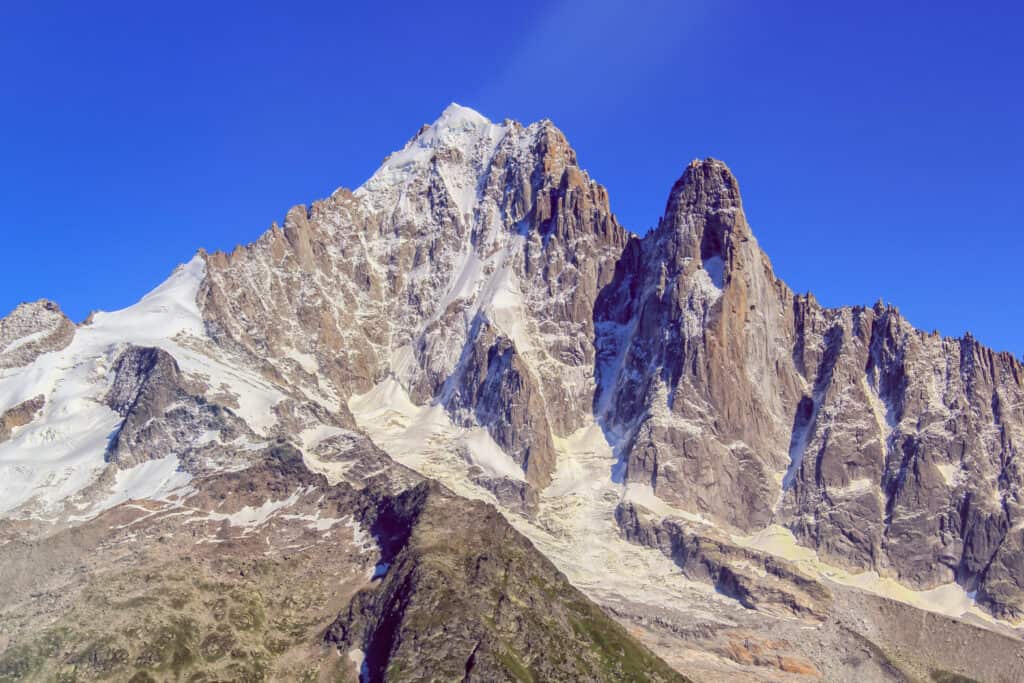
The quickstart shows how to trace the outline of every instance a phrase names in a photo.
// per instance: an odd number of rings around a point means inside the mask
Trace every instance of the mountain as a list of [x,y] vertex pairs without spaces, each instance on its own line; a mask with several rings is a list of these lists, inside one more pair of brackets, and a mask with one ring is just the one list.
[[454,103],[385,162],[363,186],[290,210],[253,243],[227,254],[201,252],[135,306],[73,325],[52,302],[25,303],[0,322],[0,568],[14,588],[0,603],[0,678],[268,679],[462,680],[1015,680],[1024,675],[1024,523],[1016,448],[1024,422],[1024,367],[970,338],[955,340],[915,331],[892,306],[826,308],[778,279],[745,218],[737,180],[720,160],[693,161],[673,186],[659,226],[642,237],[623,229],[610,209],[608,193],[580,167],[575,151],[552,122],[498,124]]

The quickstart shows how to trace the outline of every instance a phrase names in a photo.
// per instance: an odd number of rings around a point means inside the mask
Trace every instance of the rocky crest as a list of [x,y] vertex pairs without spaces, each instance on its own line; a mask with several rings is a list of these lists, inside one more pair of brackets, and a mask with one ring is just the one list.
[[366,680],[408,681],[431,680],[500,681],[585,680],[596,681],[682,681],[687,680],[634,643],[626,631],[593,605],[492,507],[459,499],[435,484],[424,483],[380,507],[372,529],[382,544],[380,583],[359,593],[326,632],[325,640],[345,651],[355,646],[365,653]]
[[992,352],[969,337],[957,340],[916,331],[891,307],[825,309],[811,295],[795,296],[773,273],[770,262],[755,242],[742,211],[737,181],[721,161],[693,162],[673,189],[659,228],[631,242],[596,307],[599,394],[595,406],[608,431],[622,437],[626,480],[650,483],[660,498],[750,531],[778,519],[831,562],[859,570],[874,570],[920,589],[955,581],[977,594],[996,614],[1017,620],[1024,617],[1022,479],[1014,455],[1024,427],[1024,368],[1012,355]]
[[709,160],[692,162],[672,189],[665,213],[657,228],[643,238],[634,238],[618,264],[615,279],[601,295],[594,314],[598,330],[598,379],[603,392],[597,399],[597,412],[606,429],[623,440],[626,479],[651,483],[659,496],[686,509],[704,511],[741,528],[756,528],[768,524],[779,489],[778,472],[788,464],[787,450],[778,447],[790,436],[786,415],[800,387],[795,377],[784,368],[793,364],[785,344],[785,286],[777,280],[751,233],[743,213],[737,182],[723,162]]
[[0,369],[22,367],[30,364],[41,354],[66,348],[71,342],[75,333],[75,325],[63,314],[58,305],[45,299],[34,302],[21,304],[5,317],[0,320]]

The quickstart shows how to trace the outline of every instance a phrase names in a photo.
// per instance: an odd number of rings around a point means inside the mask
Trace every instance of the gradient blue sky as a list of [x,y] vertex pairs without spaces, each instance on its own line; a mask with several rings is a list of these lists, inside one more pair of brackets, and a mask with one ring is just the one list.
[[691,158],[713,156],[726,160],[741,181],[749,221],[780,275],[797,291],[812,290],[827,306],[890,300],[917,326],[957,336],[968,330],[999,350],[1024,351],[1021,266],[1024,260],[1024,11],[1020,3],[857,2],[447,2],[422,9],[418,3],[237,3],[6,2],[0,9],[0,202],[4,215],[0,278],[0,310],[40,297],[55,299],[77,321],[95,307],[109,310],[129,305],[200,247],[223,250],[253,240],[292,205],[325,196],[340,185],[356,187],[395,149],[454,100],[496,119],[553,119],[566,133],[587,170],[610,190],[613,209],[626,227],[641,233],[657,222],[673,182]]

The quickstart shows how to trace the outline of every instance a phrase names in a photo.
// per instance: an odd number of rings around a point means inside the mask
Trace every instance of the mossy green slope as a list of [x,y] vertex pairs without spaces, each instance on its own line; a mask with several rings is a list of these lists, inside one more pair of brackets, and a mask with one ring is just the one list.
[[[309,472],[293,449],[276,448],[256,467],[192,482],[197,491],[179,505],[150,514],[139,508],[116,510],[86,524],[96,528],[78,536],[94,540],[74,562],[93,557],[90,571],[71,571],[60,585],[49,584],[48,595],[60,594],[63,606],[48,617],[29,617],[30,592],[6,601],[0,617],[0,633],[13,634],[0,658],[0,682],[17,681],[358,681],[359,675],[351,650],[364,649],[370,681],[685,681],[589,600],[491,506],[458,497],[434,482],[423,482],[396,496],[383,489],[329,486],[323,477]],[[257,527],[232,526],[210,513],[232,502],[254,508],[286,498],[297,502]],[[349,520],[366,531],[358,543],[348,522],[318,529],[309,519]],[[372,566],[380,559],[391,564],[384,578],[371,581]],[[57,537],[37,542],[29,557],[46,557],[46,544],[61,543]],[[16,553],[8,552],[0,561],[14,563]],[[371,532],[379,545],[364,546]]]
[[360,648],[366,652],[366,670],[371,681],[412,681],[435,680],[543,682],[552,681],[686,681],[684,677],[666,665],[587,598],[491,506],[458,498],[435,484],[425,483],[382,509],[377,525],[390,565],[380,585],[363,590],[329,630],[326,639],[343,648]]

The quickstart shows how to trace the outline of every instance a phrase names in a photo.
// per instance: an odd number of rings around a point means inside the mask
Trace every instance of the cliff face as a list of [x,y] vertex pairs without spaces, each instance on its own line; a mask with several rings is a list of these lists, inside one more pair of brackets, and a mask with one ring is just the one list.
[[595,405],[608,431],[622,439],[626,480],[650,483],[660,498],[750,531],[779,520],[830,562],[858,570],[874,570],[920,589],[955,581],[977,594],[997,614],[1017,619],[1024,615],[1019,588],[1022,575],[1021,475],[1015,457],[1024,419],[1021,363],[1010,355],[991,352],[971,338],[948,339],[915,331],[892,307],[825,309],[811,295],[795,296],[774,274],[744,218],[736,180],[720,161],[693,162],[672,190],[665,216],[656,230],[630,244],[596,307],[599,393]]
[[1014,357],[984,348],[972,338],[950,339],[915,331],[893,308],[880,306],[826,312],[806,300],[798,304],[806,309],[798,334],[811,341],[814,390],[805,395],[795,418],[792,445],[794,459],[780,516],[800,537],[837,563],[879,570],[913,586],[930,587],[953,580],[972,590],[997,614],[1019,620],[1024,609],[1020,591],[1022,574],[1021,473],[1015,457],[1023,423],[1021,365]]
[[777,280],[746,223],[735,178],[720,161],[693,162],[673,188],[660,226],[643,238],[634,240],[619,263],[614,282],[603,292],[594,313],[599,333],[599,378],[598,415],[608,430],[622,440],[626,479],[650,483],[659,497],[688,509],[693,507],[746,530],[767,525],[780,490],[779,472],[787,465],[788,416],[801,390],[786,337],[790,336],[788,290]]
[[199,296],[210,336],[255,357],[272,373],[330,390],[343,401],[394,375],[416,403],[441,402],[458,424],[483,426],[537,487],[548,484],[555,465],[552,438],[570,433],[584,423],[592,402],[594,349],[591,311],[598,292],[609,280],[626,235],[609,210],[607,193],[581,170],[564,136],[548,120],[526,127],[513,122],[497,125],[455,104],[393,156],[355,194],[341,189],[328,199],[289,211],[283,228],[275,226],[251,246],[208,257],[209,272]]

